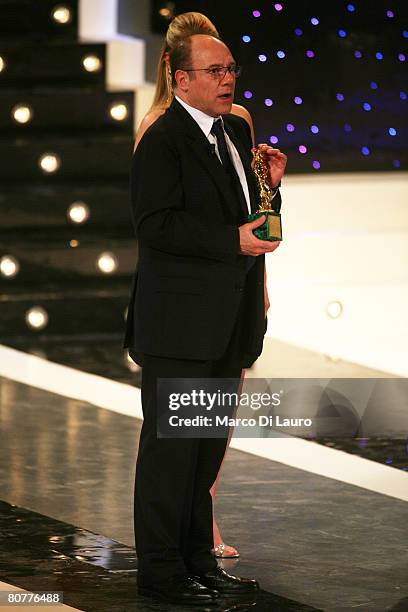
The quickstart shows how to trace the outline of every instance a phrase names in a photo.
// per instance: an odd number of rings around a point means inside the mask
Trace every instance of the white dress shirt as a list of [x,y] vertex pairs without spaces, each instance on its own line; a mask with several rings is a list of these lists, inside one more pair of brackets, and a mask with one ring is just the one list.
[[[197,123],[202,130],[204,134],[211,144],[215,145],[216,154],[221,161],[218,149],[216,137],[211,132],[214,122],[218,119],[223,120],[221,116],[215,118],[191,106],[182,100],[177,96],[175,96],[176,100],[181,104]],[[239,178],[245,197],[249,213],[251,213],[250,200],[249,192],[245,173],[240,156],[235,146],[224,129],[224,132],[229,153],[234,166]]]

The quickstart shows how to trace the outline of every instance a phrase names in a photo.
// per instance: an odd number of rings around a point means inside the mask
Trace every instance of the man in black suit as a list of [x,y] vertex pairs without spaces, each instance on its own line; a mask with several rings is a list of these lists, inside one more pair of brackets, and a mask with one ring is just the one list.
[[[170,56],[175,98],[169,109],[145,133],[132,159],[131,188],[133,218],[139,245],[138,266],[129,306],[125,344],[134,360],[142,365],[142,403],[144,420],[140,438],[135,487],[135,531],[138,560],[138,592],[176,603],[213,603],[220,593],[247,593],[258,589],[257,581],[232,576],[219,568],[210,550],[213,546],[211,488],[217,475],[226,447],[226,439],[190,438],[182,439],[156,438],[157,380],[161,378],[229,378],[239,380],[242,368],[251,366],[261,352],[266,325],[264,306],[264,253],[273,251],[280,244],[259,240],[251,233],[264,219],[246,223],[247,214],[258,207],[256,183],[251,167],[251,134],[246,120],[231,114],[237,68],[229,50],[223,42],[210,36],[196,35],[185,40]],[[280,204],[278,186],[287,158],[276,149],[261,145],[270,167],[270,181]]]

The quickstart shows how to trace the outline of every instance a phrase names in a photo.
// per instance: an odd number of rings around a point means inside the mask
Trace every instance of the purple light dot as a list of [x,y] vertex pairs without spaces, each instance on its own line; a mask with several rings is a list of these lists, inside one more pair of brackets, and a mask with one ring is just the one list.
[[315,56],[315,52],[314,54],[313,50],[307,50],[306,52],[306,56],[309,58],[313,58]]
[[319,24],[319,19],[315,17],[312,17],[310,21],[311,21],[312,25],[314,25],[315,26]]
[[319,127],[316,125],[312,125],[310,128],[311,132],[314,134],[320,133],[319,132]]
[[347,6],[347,10],[350,12],[354,12],[355,10],[355,6],[351,4],[348,4]]
[[407,98],[407,94],[405,92],[401,91],[399,95],[400,95],[400,99],[402,100],[406,100]]
[[408,38],[408,32],[407,30],[403,30],[402,34],[404,38]]
[[354,52],[354,54],[355,58],[360,59],[362,56],[362,52],[358,50]]
[[295,126],[293,124],[289,123],[286,126],[287,131],[290,132],[294,132],[295,130]]
[[271,107],[273,104],[273,100],[269,98],[268,98],[264,100],[265,105],[269,107]]
[[244,93],[244,97],[247,99],[249,99],[253,97],[253,93],[251,91],[247,90]]
[[279,140],[277,136],[273,135],[272,135],[269,140],[270,140],[271,144],[277,144]]
[[283,50],[279,50],[276,55],[277,55],[277,57],[281,59],[285,58],[285,52]]
[[303,34],[303,33],[302,29],[298,28],[297,27],[294,31],[294,33],[298,36],[302,36]]
[[338,32],[339,37],[345,38],[347,35],[346,31],[342,29],[339,29]]
[[302,98],[298,96],[297,95],[294,99],[294,103],[298,105],[302,104],[303,102]]
[[251,37],[248,35],[243,35],[242,38],[243,42],[248,43],[251,41]]
[[307,147],[304,145],[300,145],[298,148],[299,152],[302,154],[308,153],[307,152]]
[[363,109],[366,111],[371,111],[372,107],[371,106],[368,102],[365,102],[363,105]]
[[402,53],[401,52],[398,56],[399,62],[400,60],[402,62],[406,60],[406,56]]
[[314,169],[320,169],[321,165],[320,167],[320,162],[316,160],[314,160],[312,164]]
[[388,133],[392,136],[396,136],[397,134],[397,130],[394,128],[392,127],[388,129]]
[[267,56],[263,54],[260,54],[258,57],[259,61],[264,63],[265,62],[267,61]]
[[400,160],[396,160],[398,159],[394,160],[393,161],[393,166],[396,168],[400,168]]
[[361,149],[361,153],[366,156],[368,156],[370,154],[370,150],[367,146],[363,146]]
[[378,88],[378,84],[376,82],[372,81],[370,84],[371,89],[375,89],[374,90]]
[[258,10],[254,10],[252,13],[255,18],[257,18],[261,16],[261,12]]
[[392,10],[387,10],[386,14],[388,18],[393,18],[394,16],[394,14]]
[[382,60],[384,56],[383,55],[381,52],[376,52],[376,59],[381,60]]
[[336,99],[339,101],[344,101],[344,95],[341,93],[337,93],[336,95]]
[[346,123],[345,125],[344,123],[344,130],[349,133],[350,132],[352,131],[352,126],[350,124]]
[[274,5],[275,10],[278,11],[278,12],[283,10],[283,6],[280,4],[278,3]]

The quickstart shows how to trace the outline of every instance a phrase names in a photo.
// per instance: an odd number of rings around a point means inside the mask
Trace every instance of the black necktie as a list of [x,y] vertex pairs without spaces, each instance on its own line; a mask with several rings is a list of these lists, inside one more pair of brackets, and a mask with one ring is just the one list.
[[245,216],[245,220],[248,213],[248,209],[246,200],[239,177],[230,156],[227,145],[224,131],[221,119],[217,119],[213,124],[211,132],[217,139],[218,150],[222,164],[229,176],[233,190],[238,197],[241,209]]

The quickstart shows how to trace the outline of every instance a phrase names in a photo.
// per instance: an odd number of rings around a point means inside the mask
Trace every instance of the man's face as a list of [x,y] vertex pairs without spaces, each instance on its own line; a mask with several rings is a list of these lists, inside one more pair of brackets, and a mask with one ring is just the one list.
[[[193,72],[176,71],[176,77],[178,84],[176,93],[187,103],[213,117],[229,113],[232,106],[234,94],[236,76],[228,70],[224,76],[214,75],[204,70],[197,70]],[[224,43],[215,38],[205,35],[193,35],[191,45],[191,56],[190,65],[184,68],[197,69],[210,69],[230,66],[235,63],[230,51]]]

